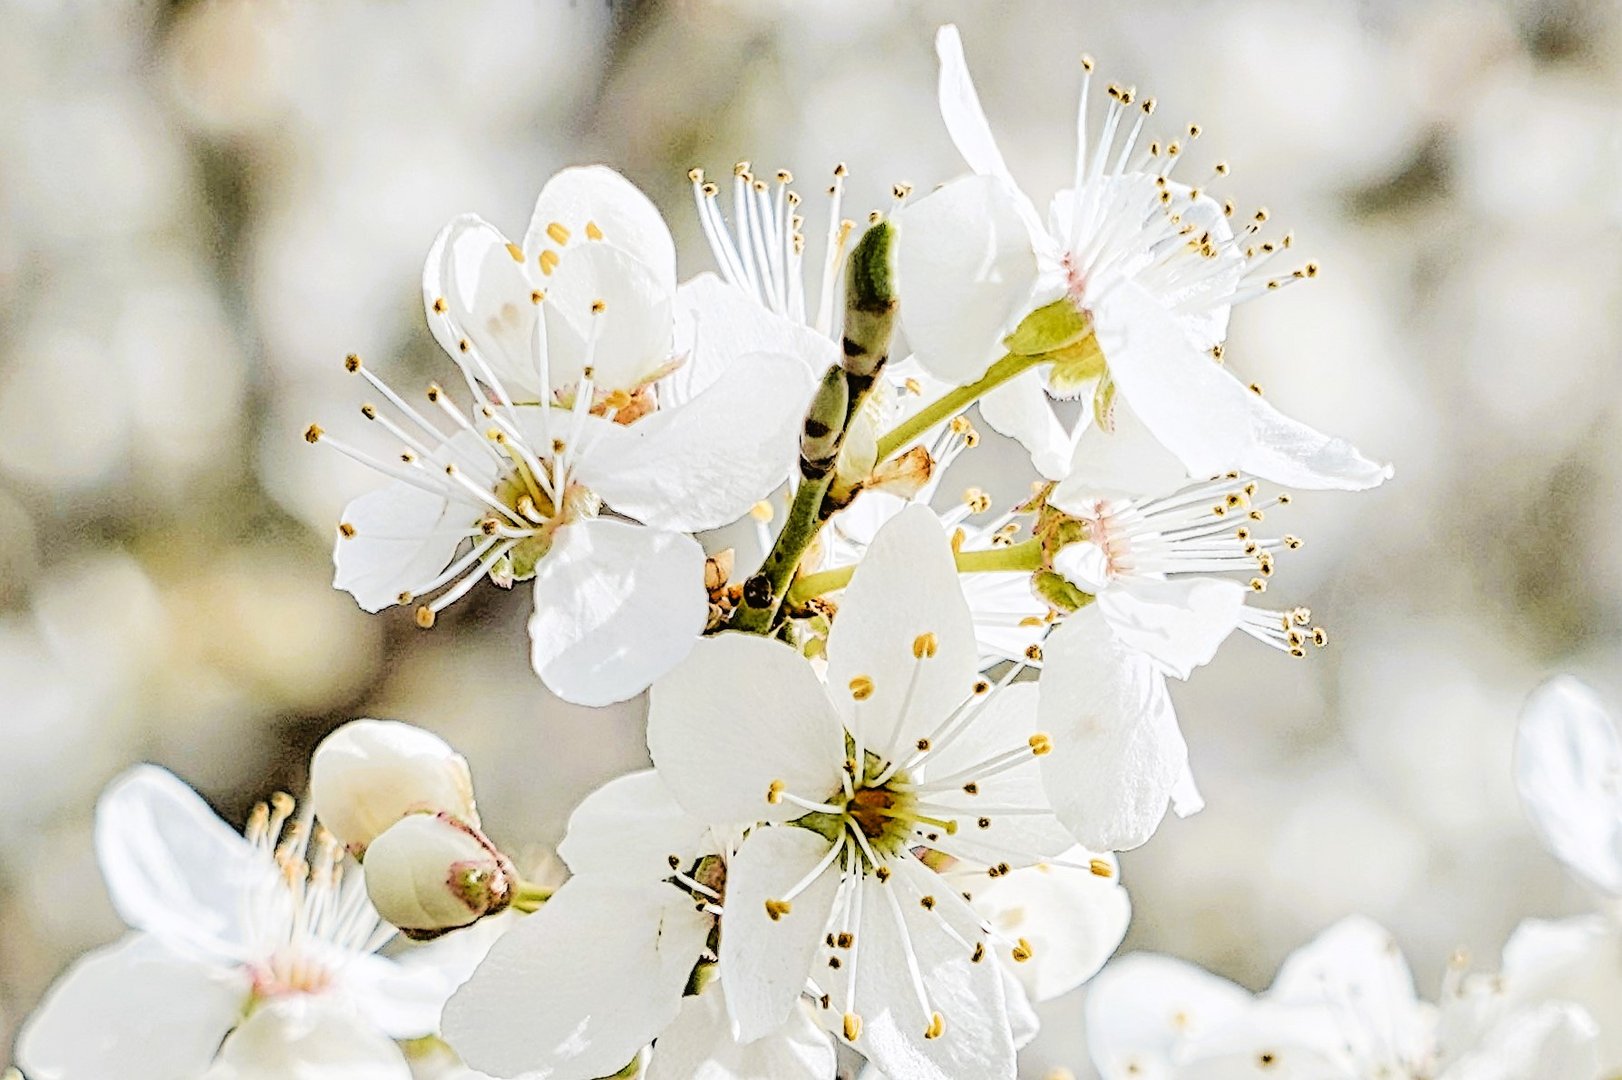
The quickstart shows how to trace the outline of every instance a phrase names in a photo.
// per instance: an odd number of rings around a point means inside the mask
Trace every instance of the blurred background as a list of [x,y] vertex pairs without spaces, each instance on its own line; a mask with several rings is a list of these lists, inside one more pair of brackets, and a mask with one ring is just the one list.
[[[962,170],[935,112],[934,26],[957,20],[1004,155],[1039,202],[1069,179],[1080,53],[1095,54],[1101,74],[1158,97],[1166,128],[1202,123],[1191,171],[1226,157],[1241,208],[1264,204],[1324,271],[1319,280],[1238,310],[1228,360],[1285,409],[1397,465],[1397,479],[1373,495],[1301,497],[1271,522],[1308,540],[1282,564],[1267,599],[1311,605],[1333,644],[1300,662],[1241,639],[1176,695],[1208,808],[1123,859],[1137,914],[1127,947],[1167,950],[1258,988],[1289,949],[1341,914],[1363,911],[1392,927],[1431,994],[1448,953],[1464,945],[1488,968],[1515,921],[1589,906],[1523,824],[1509,777],[1511,730],[1521,699],[1547,672],[1578,670],[1621,705],[1622,571],[1618,339],[1622,329],[1622,11],[1604,2],[884,2],[880,0],[390,0],[0,0],[0,362],[0,1063],[16,1025],[71,956],[120,932],[97,873],[88,830],[97,791],[130,762],[159,761],[192,782],[235,824],[271,789],[301,790],[307,752],[328,729],[359,714],[406,719],[439,730],[472,759],[488,828],[508,849],[542,851],[593,785],[644,763],[641,704],[595,713],[549,699],[526,664],[526,592],[481,587],[423,633],[405,609],[370,617],[330,586],[330,545],[341,505],[371,484],[360,468],[299,438],[309,421],[353,432],[361,387],[340,366],[351,350],[397,385],[419,387],[447,370],[424,326],[418,282],[423,254],[445,220],[471,209],[518,236],[540,185],[559,166],[604,160],[640,183],[668,215],[687,274],[710,268],[684,174],[694,164],[722,174],[739,158],[795,171],[814,215],[828,169],[851,165],[849,212],[887,206],[894,180],[930,187]],[[1052,1005],[1030,1073],[1065,1065],[1084,1077],[1078,998]],[[1006,502],[1025,491],[1017,455],[990,440],[958,468]]]

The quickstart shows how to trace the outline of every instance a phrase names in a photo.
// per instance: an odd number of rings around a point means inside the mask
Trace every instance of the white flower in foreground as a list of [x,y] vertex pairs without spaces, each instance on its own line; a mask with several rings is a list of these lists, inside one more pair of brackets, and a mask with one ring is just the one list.
[[[702,548],[687,534],[733,522],[784,479],[813,378],[791,340],[759,352],[763,335],[729,305],[710,305],[708,288],[676,289],[669,233],[651,202],[611,169],[566,169],[544,187],[522,247],[473,215],[455,219],[436,240],[423,275],[430,326],[458,368],[471,398],[464,408],[439,385],[429,387],[426,408],[412,406],[352,357],[347,362],[384,400],[361,411],[397,442],[386,459],[352,447],[313,425],[305,437],[333,446],[391,478],[389,486],[354,500],[344,511],[335,548],[336,582],[369,611],[412,602],[424,627],[486,575],[501,585],[534,579],[535,612],[529,623],[534,667],[551,690],[574,703],[601,704],[632,697],[685,654],[707,618]],[[689,354],[672,353],[678,308],[703,329]]]
[[[989,423],[1026,444],[1038,469],[1055,480],[1067,474],[1081,426],[1068,431],[1053,413],[1047,397],[1098,393],[1095,409],[1082,409],[1082,425],[1094,411],[1132,444],[1114,457],[1133,469],[1178,467],[1196,479],[1234,469],[1302,488],[1366,489],[1391,474],[1343,441],[1325,436],[1279,413],[1217,362],[1232,306],[1316,272],[1313,265],[1275,277],[1265,265],[1291,241],[1259,241],[1263,210],[1235,236],[1225,207],[1203,191],[1169,178],[1184,154],[1184,140],[1139,142],[1154,101],[1137,102],[1134,91],[1111,84],[1101,133],[1091,142],[1086,129],[1092,63],[1085,59],[1073,186],[1055,195],[1046,222],[1015,182],[994,140],[969,75],[956,29],[945,25],[938,34],[941,109],[949,134],[976,176],[957,180],[906,208],[898,217],[901,314],[907,337],[921,361],[950,383],[971,383],[1010,347],[1004,341],[1034,311],[1046,315],[1030,353],[1064,351],[1044,376],[1033,368],[984,397],[981,410]],[[1152,434],[1152,440],[1122,435],[1122,431]]]
[[32,1080],[154,1080],[285,1077],[307,1080],[406,1080],[406,1063],[390,1039],[431,1035],[449,986],[438,971],[373,955],[393,934],[371,910],[359,873],[343,869],[341,847],[329,836],[312,837],[308,817],[292,820],[293,803],[286,795],[256,809],[244,837],[223,824],[191,789],[162,769],[141,765],[112,782],[98,805],[95,838],[98,857],[113,904],[133,933],[80,959],[54,986],[18,1036],[17,1059]]
[[[1407,1080],[1421,1076],[1445,1080],[1591,1080],[1599,1075],[1594,1057],[1595,1023],[1583,1009],[1563,1004],[1484,1012],[1477,1003],[1449,992],[1440,1010],[1417,998],[1408,966],[1387,932],[1367,920],[1354,917],[1338,923],[1286,959],[1268,992],[1254,997],[1241,987],[1181,961],[1151,954],[1132,954],[1108,965],[1089,987],[1087,1005],[1088,1040],[1094,1064],[1104,1080],[1240,1080],[1251,1077],[1296,1080]],[[1489,1022],[1459,1023],[1456,1012]]]
[[[731,858],[719,957],[739,1038],[747,1043],[782,1023],[806,992],[817,1000],[821,1017],[884,1071],[894,1077],[1012,1076],[1014,1043],[1006,978],[991,953],[1006,944],[1018,960],[1034,952],[1030,940],[1005,942],[964,898],[966,880],[994,881],[1018,867],[1057,859],[1076,842],[1049,808],[1037,765],[1054,745],[1036,726],[1035,687],[1027,683],[993,688],[978,676],[977,650],[946,537],[931,510],[915,505],[881,528],[842,596],[827,644],[826,683],[797,651],[775,640],[726,633],[700,642],[686,661],[652,688],[647,737],[656,768],[684,808],[699,820],[758,824]],[[930,867],[940,856],[955,860],[952,881]],[[1097,766],[1129,773],[1134,763],[1116,757]],[[1110,717],[1099,723],[1135,723],[1136,717]]]
[[310,766],[311,804],[320,822],[354,852],[363,852],[373,839],[409,813],[449,813],[477,828],[479,823],[467,761],[438,735],[403,722],[360,719],[344,724],[327,735],[316,748]]
[[723,995],[726,977],[716,969],[715,938],[724,901],[733,839],[726,829],[718,833],[680,809],[654,771],[612,780],[579,804],[559,852],[574,874],[545,905],[498,940],[474,975],[448,1002],[444,1019],[446,1039],[471,1066],[494,1076],[582,1080],[614,1074],[655,1041],[647,1080],[831,1080],[835,1067],[832,1043],[800,1010],[748,1047],[733,1040]]

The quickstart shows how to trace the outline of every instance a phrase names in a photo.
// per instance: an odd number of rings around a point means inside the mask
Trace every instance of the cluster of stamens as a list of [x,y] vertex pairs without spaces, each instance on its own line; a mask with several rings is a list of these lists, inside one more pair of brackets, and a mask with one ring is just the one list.
[[295,800],[280,791],[252,810],[243,835],[271,870],[252,891],[246,912],[252,958],[246,964],[255,997],[264,998],[297,993],[319,993],[332,983],[336,965],[344,955],[373,952],[391,937],[394,930],[380,922],[368,901],[361,880],[343,875],[344,847],[325,830],[313,824],[308,814],[294,818]]

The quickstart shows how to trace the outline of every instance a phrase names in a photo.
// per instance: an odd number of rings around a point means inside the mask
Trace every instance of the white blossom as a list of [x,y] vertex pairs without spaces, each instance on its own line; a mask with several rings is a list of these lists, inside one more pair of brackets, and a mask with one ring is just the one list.
[[1297,1080],[1512,1080],[1593,1080],[1599,1076],[1595,1053],[1596,1025],[1586,1011],[1566,1003],[1491,1010],[1450,984],[1439,1008],[1417,998],[1408,965],[1388,933],[1366,919],[1349,917],[1285,959],[1269,991],[1254,997],[1241,987],[1181,961],[1152,954],[1132,954],[1110,964],[1090,985],[1087,1002],[1088,1041],[1094,1064],[1104,1080],[1238,1080],[1285,1076]]
[[615,1073],[653,1043],[649,1080],[707,1077],[752,1080],[832,1080],[833,1046],[801,1010],[746,1047],[734,1041],[723,998],[727,978],[716,967],[714,940],[723,910],[735,837],[727,830],[715,830],[681,810],[654,771],[612,780],[579,804],[559,852],[574,874],[540,910],[524,919],[494,944],[485,962],[449,1002],[445,1014],[446,1038],[471,1066],[497,1077],[517,1076],[583,1080]]
[[97,808],[96,850],[113,905],[132,930],[122,940],[82,957],[54,986],[18,1036],[17,1058],[32,1080],[175,1080],[207,1076],[212,1080],[289,1076],[304,1080],[406,1080],[405,1061],[391,1040],[433,1034],[449,984],[437,969],[375,955],[394,934],[372,911],[358,869],[343,867],[341,846],[330,836],[312,834],[308,817],[294,818],[293,800],[283,795],[255,810],[244,836],[219,820],[192,790],[163,769],[139,765],[111,783]]
[[[823,1020],[892,1077],[1011,1076],[1016,1037],[1010,1020],[1009,980],[990,954],[1002,943],[1020,960],[1033,954],[1030,940],[1004,941],[963,895],[1022,866],[1057,861],[1076,841],[1049,809],[1038,766],[1055,745],[1037,726],[1036,688],[1027,682],[994,687],[978,675],[978,652],[946,538],[931,511],[917,505],[897,514],[875,537],[842,597],[827,643],[826,679],[784,643],[731,633],[708,639],[652,689],[648,740],[656,767],[684,808],[700,820],[755,824],[730,862],[720,958],[740,1039],[747,1042],[780,1024],[806,992],[817,1000]],[[1132,771],[1134,762],[1113,758],[1098,767]],[[934,868],[945,858],[955,871],[950,881]]]
[[[656,210],[633,186],[605,167],[564,170],[544,187],[522,246],[471,214],[452,221],[434,244],[423,275],[430,327],[458,368],[471,400],[463,407],[440,385],[428,388],[429,409],[412,406],[352,356],[346,365],[375,388],[388,407],[367,403],[361,412],[398,442],[393,460],[369,454],[311,425],[306,438],[329,444],[377,469],[392,482],[346,507],[335,548],[336,582],[369,611],[412,602],[424,627],[486,575],[503,586],[533,579],[536,604],[529,626],[534,667],[552,691],[576,703],[603,704],[633,696],[687,652],[706,618],[702,548],[687,534],[734,521],[785,477],[812,380],[791,341],[769,351],[739,352],[759,345],[762,335],[738,326],[726,306],[708,307],[706,284],[676,289],[671,238]],[[678,311],[704,331],[686,355],[672,352]]]
[[[1169,177],[1184,156],[1185,139],[1141,141],[1153,102],[1111,83],[1102,129],[1094,142],[1087,133],[1092,61],[1084,61],[1073,185],[1055,195],[1046,221],[1015,182],[995,142],[969,75],[955,26],[943,26],[938,36],[941,110],[948,132],[975,176],[952,182],[902,211],[899,268],[902,321],[918,358],[948,382],[970,383],[1006,350],[1005,340],[1030,314],[1060,301],[1072,315],[1056,321],[1075,330],[1039,344],[1037,351],[1070,350],[1044,374],[1034,368],[988,394],[981,403],[987,422],[1025,443],[1038,470],[1056,480],[1086,462],[1076,443],[1093,413],[1126,444],[1112,457],[1135,473],[1175,469],[1198,479],[1235,468],[1297,487],[1363,489],[1381,483],[1390,474],[1341,440],[1326,437],[1281,414],[1218,362],[1232,306],[1317,272],[1314,264],[1277,276],[1265,264],[1293,241],[1258,239],[1268,213],[1260,210],[1236,235],[1228,221],[1230,210],[1203,190],[1228,169],[1190,186]],[[1097,396],[1073,428],[1058,422],[1047,397]],[[1189,126],[1186,142],[1198,136],[1198,125]]]

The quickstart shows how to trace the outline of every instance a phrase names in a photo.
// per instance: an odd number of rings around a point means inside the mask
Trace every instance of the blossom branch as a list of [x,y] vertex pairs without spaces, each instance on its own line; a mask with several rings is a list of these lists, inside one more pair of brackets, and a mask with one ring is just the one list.
[[783,527],[760,569],[744,582],[740,604],[727,628],[752,633],[770,632],[806,552],[837,504],[829,494],[845,439],[886,361],[897,313],[893,270],[895,229],[888,220],[872,224],[851,254],[847,279],[842,363],[827,370],[802,427],[800,464],[801,480]]

